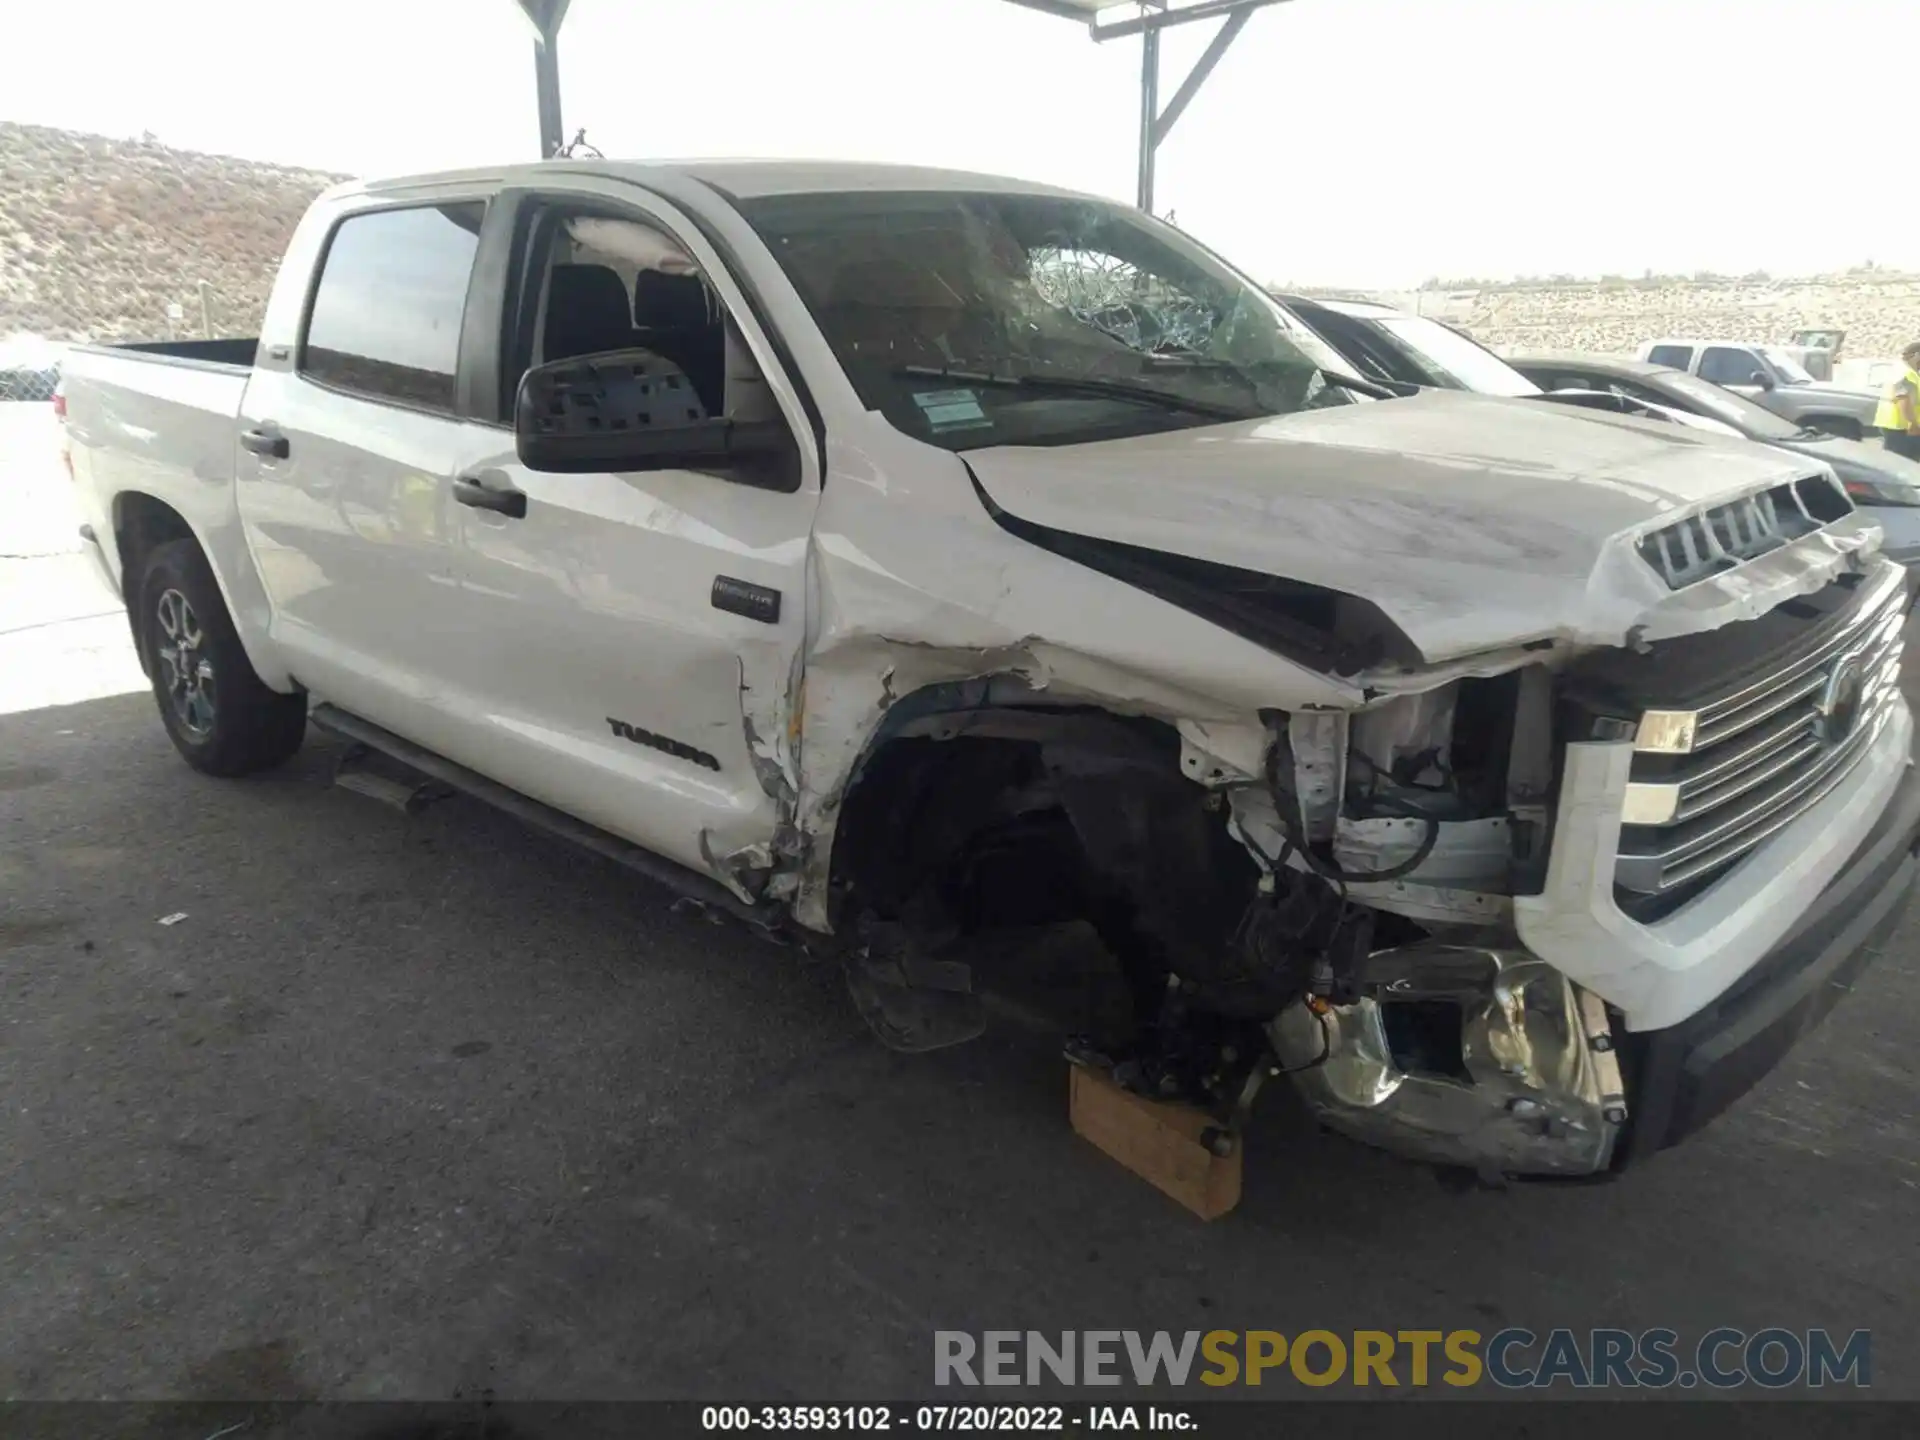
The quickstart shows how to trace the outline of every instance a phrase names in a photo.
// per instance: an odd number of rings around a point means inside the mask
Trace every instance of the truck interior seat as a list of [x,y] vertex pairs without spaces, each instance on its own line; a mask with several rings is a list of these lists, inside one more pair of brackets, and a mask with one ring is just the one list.
[[588,264],[556,264],[550,271],[542,359],[549,361],[631,348],[640,344],[631,325],[628,292],[618,274],[610,267]]
[[635,278],[633,306],[635,343],[680,366],[710,415],[723,414],[725,398],[725,324],[719,305],[698,275],[675,275],[643,268]]
[[990,360],[999,351],[977,336],[966,301],[939,273],[886,257],[846,264],[836,274],[824,310],[823,327],[854,356],[888,361],[895,364],[948,365],[964,359]]

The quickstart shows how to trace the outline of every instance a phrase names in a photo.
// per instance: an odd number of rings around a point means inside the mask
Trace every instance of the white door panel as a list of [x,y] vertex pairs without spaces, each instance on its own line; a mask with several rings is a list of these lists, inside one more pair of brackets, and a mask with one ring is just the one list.
[[273,607],[272,634],[294,675],[315,694],[427,744],[423,720],[452,703],[441,658],[458,638],[461,625],[449,488],[461,422],[325,390],[295,375],[263,373],[250,385],[242,428],[276,428],[288,441],[285,459],[239,454],[239,505],[254,558]]
[[[797,490],[787,494],[686,470],[576,474],[536,473],[519,464],[510,432],[471,423],[456,476],[525,492],[522,518],[456,503],[453,522],[460,559],[465,640],[450,656],[456,689],[472,699],[469,764],[539,799],[690,867],[752,889],[747,871],[768,864],[790,776],[788,729],[805,637],[807,556],[820,487],[818,455],[803,403],[720,256],[676,207],[625,182],[557,172],[538,202],[629,214],[670,235],[700,270],[738,329],[766,384],[766,396],[802,443]],[[754,617],[716,606],[715,584],[722,578],[779,595],[778,617]]]
[[317,276],[297,340],[267,345],[243,400],[237,490],[246,537],[273,611],[271,634],[291,673],[314,694],[429,746],[459,701],[449,691],[443,661],[460,634],[459,588],[449,489],[463,424],[454,417],[465,302],[486,207],[478,193],[373,203],[338,219],[317,256]]
[[[469,763],[546,802],[697,869],[711,870],[718,859],[770,841],[780,816],[748,740],[749,715],[782,726],[805,627],[804,573],[816,491],[772,492],[689,471],[572,475],[536,473],[518,464],[502,431],[472,425],[467,473],[516,487],[528,496],[521,520],[463,506],[454,507],[463,561],[465,640],[456,653],[455,687],[472,698],[477,750]],[[779,619],[771,624],[713,606],[714,584],[722,576],[781,593]]]

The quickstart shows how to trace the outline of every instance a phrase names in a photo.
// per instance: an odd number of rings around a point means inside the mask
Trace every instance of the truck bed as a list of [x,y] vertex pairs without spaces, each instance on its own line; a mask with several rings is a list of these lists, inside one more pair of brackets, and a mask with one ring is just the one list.
[[[233,520],[237,420],[249,379],[254,340],[164,342],[159,345],[74,347],[63,366],[62,389],[66,404],[66,432],[83,520],[97,537],[114,536],[118,495],[130,491],[159,502],[181,517],[205,546],[217,546]],[[118,556],[113,543],[106,543],[102,557],[117,587]]]
[[258,346],[257,336],[195,340],[172,340],[105,344],[82,348],[161,360],[184,360],[246,369],[252,366]]

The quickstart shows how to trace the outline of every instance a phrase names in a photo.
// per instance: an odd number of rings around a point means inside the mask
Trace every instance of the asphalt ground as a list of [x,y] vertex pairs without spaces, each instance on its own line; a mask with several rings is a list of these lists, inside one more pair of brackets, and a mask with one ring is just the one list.
[[1737,1111],[1618,1183],[1457,1192],[1418,1168],[1319,1132],[1279,1092],[1263,1102],[1237,1212],[1204,1226],[1073,1135],[1066,1120],[1066,1068],[1047,1041],[1011,1024],[964,1048],[909,1060],[870,1042],[836,977],[734,927],[673,911],[661,891],[459,797],[409,817],[327,783],[335,747],[318,738],[284,771],[240,783],[201,778],[173,754],[126,649],[124,623],[74,555],[60,485],[39,470],[16,482],[1,535],[0,664],[0,1397],[455,1397],[925,1398],[937,1329],[1394,1329],[1819,1327],[1873,1331],[1873,1395],[1918,1398],[1920,989],[1911,919],[1853,995]]

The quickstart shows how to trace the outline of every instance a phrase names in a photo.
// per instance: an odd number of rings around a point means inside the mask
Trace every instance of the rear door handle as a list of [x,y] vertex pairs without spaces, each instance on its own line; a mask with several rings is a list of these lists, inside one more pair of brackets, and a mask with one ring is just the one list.
[[239,438],[242,448],[252,453],[266,458],[285,459],[290,456],[290,445],[286,436],[263,427],[242,432]]
[[515,519],[524,518],[527,512],[527,497],[525,493],[502,479],[488,480],[476,475],[462,475],[455,479],[452,486],[454,497],[459,504],[475,508],[494,511]]

